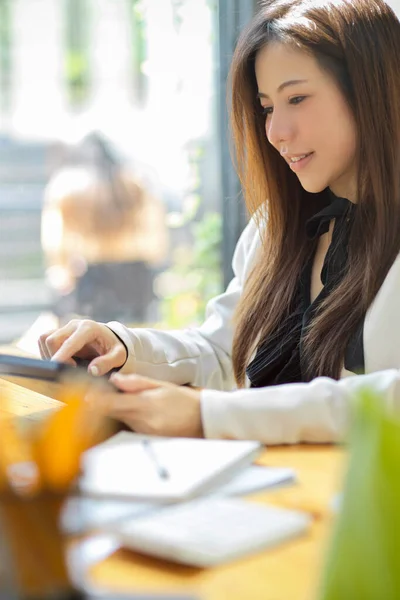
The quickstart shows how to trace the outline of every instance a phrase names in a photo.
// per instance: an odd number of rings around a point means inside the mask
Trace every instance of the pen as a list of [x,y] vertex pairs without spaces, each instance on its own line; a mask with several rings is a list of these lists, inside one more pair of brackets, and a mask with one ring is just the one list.
[[168,471],[159,461],[155,453],[152,445],[150,440],[146,438],[142,440],[142,445],[145,450],[155,466],[158,474],[160,478],[164,479],[168,479],[170,475]]

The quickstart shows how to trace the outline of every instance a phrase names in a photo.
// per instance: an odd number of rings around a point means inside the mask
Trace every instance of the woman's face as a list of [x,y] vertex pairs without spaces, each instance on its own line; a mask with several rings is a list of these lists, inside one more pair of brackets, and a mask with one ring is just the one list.
[[345,197],[354,202],[356,201],[356,128],[354,119],[346,100],[333,77],[321,68],[313,56],[279,43],[271,43],[260,50],[256,57],[255,67],[259,99],[265,113],[265,127],[268,140],[281,155],[295,173],[304,189],[314,194],[329,187],[335,195]]

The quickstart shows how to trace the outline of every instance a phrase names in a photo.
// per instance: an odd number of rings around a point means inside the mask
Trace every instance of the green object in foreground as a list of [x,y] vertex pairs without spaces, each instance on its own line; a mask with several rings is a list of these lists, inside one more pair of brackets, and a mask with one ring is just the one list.
[[343,498],[335,529],[319,596],[320,600],[400,600],[400,419],[392,415],[385,404],[384,399],[373,393],[364,390],[357,399],[355,406],[354,424],[351,438],[349,467],[345,483]]

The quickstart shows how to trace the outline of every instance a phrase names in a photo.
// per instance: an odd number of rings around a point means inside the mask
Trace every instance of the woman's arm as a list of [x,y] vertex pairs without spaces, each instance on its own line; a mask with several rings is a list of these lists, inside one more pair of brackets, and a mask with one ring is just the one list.
[[319,443],[338,442],[343,440],[347,434],[350,417],[350,406],[352,397],[365,388],[381,395],[389,406],[400,406],[400,369],[392,369],[364,375],[356,375],[336,381],[322,376],[309,383],[294,383],[255,389],[244,389],[229,393],[211,390],[202,390],[200,399],[202,424],[205,437],[212,438],[252,439],[268,444],[292,444],[304,442]]
[[309,383],[289,384],[264,388],[239,390],[232,392],[209,390],[200,391],[136,375],[113,374],[112,381],[124,394],[109,392],[99,396],[95,389],[93,401],[97,408],[122,421],[137,432],[165,436],[203,437],[211,438],[256,440],[266,444],[327,443],[343,441],[347,435],[352,412],[351,408],[353,397],[363,389],[375,392],[389,408],[400,408],[400,370],[393,369],[365,375],[354,376],[338,381],[326,378],[318,378]]
[[128,349],[128,359],[120,372],[125,373],[137,373],[145,376],[178,384],[185,384],[222,390],[230,390],[235,388],[231,359],[233,332],[233,316],[249,271],[253,264],[260,240],[256,225],[252,220],[244,231],[236,248],[233,260],[234,277],[224,293],[210,301],[207,307],[205,322],[200,327],[178,331],[164,331],[153,329],[130,329],[117,322],[112,322],[107,324],[123,341]]

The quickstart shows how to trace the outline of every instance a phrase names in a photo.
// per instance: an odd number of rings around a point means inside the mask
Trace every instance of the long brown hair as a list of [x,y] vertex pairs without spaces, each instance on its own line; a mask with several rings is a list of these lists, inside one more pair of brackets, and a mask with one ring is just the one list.
[[231,116],[237,167],[249,213],[258,223],[262,241],[259,257],[248,279],[236,313],[236,328],[233,347],[233,364],[237,383],[244,386],[246,367],[257,345],[269,336],[290,312],[302,267],[315,248],[316,242],[309,241],[305,234],[305,222],[320,207],[329,190],[314,195],[305,191],[287,164],[266,139],[265,121],[256,98],[255,58],[258,51],[270,41],[284,42],[312,54],[323,68],[335,77],[354,115],[358,144],[356,162],[358,166],[357,207],[350,235],[349,258],[346,274],[339,285],[321,305],[306,335],[305,346],[309,366],[308,379],[321,375],[339,378],[347,343],[376,295],[400,248],[400,23],[393,12],[383,0],[270,0],[263,3],[258,13],[240,38],[233,59],[231,71],[232,92]]

